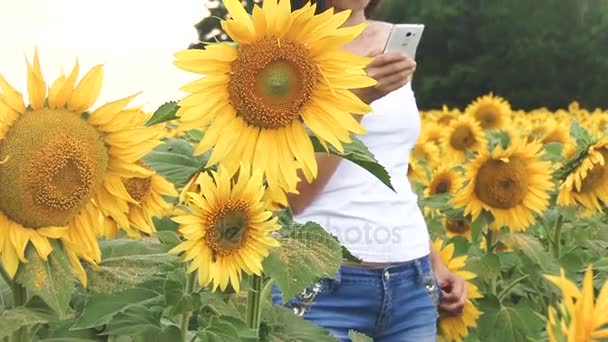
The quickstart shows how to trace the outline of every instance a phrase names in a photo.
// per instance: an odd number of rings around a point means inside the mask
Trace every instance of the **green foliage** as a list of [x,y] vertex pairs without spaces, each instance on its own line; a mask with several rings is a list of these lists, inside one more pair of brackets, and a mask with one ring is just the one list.
[[350,330],[349,333],[349,338],[350,338],[352,342],[373,342],[373,339],[363,334],[353,330]]
[[153,114],[152,116],[146,123],[147,126],[150,126],[169,121],[176,119],[176,114],[179,108],[176,102],[167,102],[159,107]]
[[[390,176],[384,167],[380,165],[373,155],[369,150],[359,139],[352,137],[352,142],[348,144],[343,144],[344,152],[343,154],[338,151],[332,146],[328,146],[330,153],[340,156],[360,166],[371,173],[392,190],[394,189],[391,183]],[[317,137],[311,135],[310,137],[316,152],[327,152]]]
[[31,294],[39,297],[61,318],[66,317],[70,300],[75,284],[75,280],[69,262],[58,244],[54,244],[53,252],[48,256],[48,260],[44,261],[38,254],[33,246],[29,246],[26,251],[26,257],[28,262],[20,267],[16,277],[16,281],[26,288]]
[[178,187],[183,187],[195,173],[203,168],[208,158],[206,154],[198,156],[194,156],[194,147],[188,142],[182,139],[170,139],[143,158],[145,163]]
[[266,307],[263,313],[263,324],[264,328],[260,337],[260,342],[285,342],[289,341],[308,342],[335,342],[336,340],[328,331],[309,322],[300,317],[295,315],[289,310],[283,307],[277,306]]
[[54,318],[53,314],[50,311],[38,308],[33,308],[25,306],[21,306],[6,310],[0,311],[0,339],[9,336],[18,330],[23,327],[27,327],[48,322]]
[[263,263],[265,273],[276,280],[282,292],[284,300],[287,301],[301,291],[308,285],[316,281],[321,277],[326,276],[332,277],[337,273],[342,261],[342,250],[340,245],[334,237],[329,234],[318,224],[312,222],[308,222],[296,228],[286,235],[279,239],[282,246],[273,250]]

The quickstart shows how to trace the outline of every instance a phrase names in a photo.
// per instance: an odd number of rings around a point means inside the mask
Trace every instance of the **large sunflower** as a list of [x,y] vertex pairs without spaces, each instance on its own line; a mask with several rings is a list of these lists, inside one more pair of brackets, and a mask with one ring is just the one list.
[[23,254],[30,241],[44,261],[52,250],[48,239],[61,239],[65,251],[82,282],[86,285],[86,275],[78,259],[81,258],[92,263],[98,262],[102,257],[95,237],[108,216],[121,217],[127,208],[130,197],[120,177],[148,177],[152,172],[135,164],[138,159],[160,143],[146,127],[134,125],[129,111],[124,109],[134,96],[128,97],[105,105],[94,111],[89,111],[100,93],[103,71],[101,66],[94,67],[77,83],[79,69],[78,62],[68,76],[62,75],[48,87],[43,78],[38,56],[36,52],[32,65],[28,65],[28,78],[29,106],[25,104],[22,96],[0,75],[0,161],[0,226],[0,252],[3,267],[11,277],[15,275],[20,262],[27,262]]
[[225,290],[230,282],[235,291],[239,291],[242,272],[260,275],[262,271],[262,261],[268,254],[270,248],[280,245],[270,233],[280,228],[263,200],[265,190],[261,170],[256,170],[252,175],[247,167],[241,167],[233,184],[233,174],[220,165],[219,171],[211,176],[206,173],[201,173],[196,182],[200,186],[199,190],[187,193],[187,205],[190,211],[174,218],[174,221],[180,224],[179,231],[186,240],[174,248],[171,252],[176,253],[184,252],[183,259],[186,262],[190,261],[189,272],[198,271],[198,280],[201,286],[206,286],[211,283],[214,291],[218,288]]
[[456,119],[452,120],[441,138],[442,152],[450,156],[455,161],[464,161],[466,158],[466,151],[475,152],[487,149],[487,139],[483,130],[479,124],[473,118],[463,115]]
[[602,210],[604,204],[608,203],[608,138],[602,138],[589,148],[587,154],[579,164],[566,178],[560,185],[557,200],[558,205],[566,206],[579,204],[583,207],[584,211],[583,213],[587,216]]
[[[365,29],[365,24],[341,28],[351,13],[347,11],[334,14],[332,8],[315,16],[316,5],[308,4],[292,13],[289,1],[266,0],[261,8],[256,5],[250,17],[239,0],[224,0],[225,5],[232,19],[222,21],[221,26],[239,47],[224,43],[206,45],[206,50],[188,50],[177,53],[175,64],[182,69],[206,76],[181,88],[190,94],[179,102],[180,124],[187,128],[206,128],[206,133],[194,152],[198,155],[213,148],[208,165],[220,162],[231,171],[237,169],[240,161],[251,164],[253,168],[263,170],[270,190],[294,192],[299,179],[296,169],[301,168],[309,183],[316,177],[317,167],[313,146],[308,136],[307,128],[320,139],[343,151],[343,143],[351,142],[350,133],[360,134],[366,132],[352,115],[370,112],[370,108],[348,89],[368,87],[376,83],[363,70],[371,59],[357,56],[340,48],[351,41]],[[287,202],[284,194],[281,202]]]
[[465,113],[475,119],[480,124],[483,129],[497,129],[504,128],[507,124],[511,115],[511,108],[509,103],[501,97],[490,94],[478,98],[465,109]]
[[464,307],[463,315],[458,317],[441,313],[439,319],[439,327],[442,340],[453,342],[458,342],[468,335],[468,329],[477,327],[477,320],[481,313],[471,301],[483,297],[476,286],[471,280],[477,277],[474,273],[464,270],[468,256],[454,257],[454,245],[450,243],[444,246],[444,241],[440,239],[436,239],[433,243],[434,248],[438,251],[443,264],[447,267],[449,271],[461,277],[466,281],[467,287],[467,300]]
[[466,167],[465,177],[468,184],[454,196],[451,202],[455,207],[464,208],[466,215],[471,215],[474,221],[484,210],[491,213],[494,218],[494,228],[507,226],[512,230],[523,230],[536,221],[532,212],[540,213],[549,206],[549,193],[553,188],[551,163],[540,159],[543,153],[541,144],[536,142],[528,144],[523,144],[515,140],[508,149],[504,149],[499,145],[490,153],[484,150],[470,163]]
[[576,284],[566,278],[563,269],[560,272],[560,276],[546,276],[547,279],[561,289],[563,300],[561,304],[557,309],[550,307],[546,329],[549,337],[549,342],[559,342],[563,341],[574,342],[581,342],[604,341],[608,338],[608,283],[604,283],[596,300],[594,290],[593,272],[590,264],[586,270],[582,286],[582,290],[579,290]]

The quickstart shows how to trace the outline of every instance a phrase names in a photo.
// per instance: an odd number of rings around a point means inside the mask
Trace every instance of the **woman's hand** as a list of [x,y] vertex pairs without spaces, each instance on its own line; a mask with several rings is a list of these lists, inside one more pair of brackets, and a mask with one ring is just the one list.
[[439,308],[454,316],[458,316],[464,314],[464,306],[467,300],[467,292],[466,283],[464,279],[451,272],[442,261],[437,250],[434,247],[432,243],[430,243],[430,260],[433,272],[441,290],[441,300],[439,306]]
[[466,283],[463,278],[460,277],[451,272],[442,264],[442,265],[434,267],[434,273],[442,293],[439,308],[447,312],[452,315],[457,316],[464,314],[464,308],[467,298]]
[[371,87],[352,90],[356,95],[368,104],[378,99],[383,97],[389,93],[404,86],[410,81],[416,68],[416,62],[402,52],[389,52],[377,54],[371,63],[367,66],[366,70],[368,75],[376,80],[377,84]]

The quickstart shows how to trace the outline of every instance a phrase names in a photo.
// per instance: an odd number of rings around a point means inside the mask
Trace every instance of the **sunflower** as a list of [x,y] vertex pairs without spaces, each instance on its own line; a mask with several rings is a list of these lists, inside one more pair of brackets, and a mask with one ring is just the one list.
[[420,135],[418,139],[418,144],[425,144],[430,143],[439,146],[440,144],[440,140],[442,133],[442,127],[438,124],[430,120],[423,121]]
[[454,196],[450,203],[458,208],[464,208],[466,215],[471,215],[473,220],[477,219],[483,210],[491,213],[494,218],[494,228],[498,229],[503,226],[507,226],[512,230],[523,230],[536,221],[532,212],[541,213],[549,206],[549,193],[553,188],[551,163],[540,159],[543,154],[541,144],[536,142],[527,145],[515,140],[508,149],[504,149],[499,145],[490,153],[484,150],[470,163],[466,167],[465,177],[468,184]]
[[445,163],[432,170],[430,180],[425,184],[426,188],[424,194],[426,198],[434,195],[445,193],[454,194],[463,186],[463,178],[449,163]]
[[134,96],[109,103],[93,111],[88,110],[96,100],[101,90],[103,70],[101,65],[94,67],[77,83],[79,68],[78,62],[68,76],[62,75],[47,88],[36,51],[32,65],[27,64],[29,105],[25,104],[22,95],[0,75],[0,158],[3,162],[0,166],[0,221],[1,232],[0,251],[3,267],[12,278],[16,272],[20,262],[27,262],[23,254],[30,241],[41,258],[45,260],[52,250],[49,240],[56,239],[62,242],[65,251],[82,283],[86,285],[86,275],[79,261],[79,257],[91,263],[99,262],[101,255],[95,235],[109,217],[121,217],[128,208],[129,195],[120,177],[148,177],[152,172],[135,164],[136,161],[161,142],[154,139],[156,133],[146,127],[134,124],[131,113],[137,110],[124,109]]
[[457,109],[451,110],[446,106],[444,105],[441,111],[439,111],[433,112],[433,115],[437,124],[441,126],[447,126],[455,119],[460,116],[461,113]]
[[443,217],[443,226],[445,230],[447,238],[451,238],[457,236],[461,236],[465,237],[468,241],[472,241],[472,232],[470,222],[466,220],[462,220],[452,219],[447,217]]
[[410,154],[408,166],[407,177],[410,182],[412,186],[416,183],[425,184],[428,180],[427,173],[425,167],[421,165],[419,161]]
[[465,113],[475,119],[480,124],[483,129],[497,129],[504,128],[508,123],[511,113],[511,108],[509,103],[501,97],[495,96],[491,93],[489,95],[483,96],[478,98],[465,109]]
[[595,299],[594,291],[593,272],[590,264],[585,273],[581,291],[576,284],[566,278],[563,269],[560,272],[560,276],[545,276],[549,281],[557,286],[561,291],[564,299],[558,308],[550,307],[546,329],[549,336],[549,342],[565,341],[572,342],[581,342],[602,341],[608,338],[608,283],[605,283],[599,293],[597,299]]
[[201,287],[211,284],[214,292],[218,287],[224,291],[230,283],[238,293],[242,273],[261,275],[262,269],[262,261],[268,254],[270,248],[280,245],[270,234],[280,228],[263,200],[264,190],[262,171],[256,170],[252,175],[248,167],[241,166],[237,178],[233,181],[233,174],[221,165],[218,172],[203,173],[194,181],[200,185],[199,191],[187,192],[187,206],[190,211],[174,218],[174,221],[180,224],[179,231],[186,240],[170,251],[175,254],[184,252],[183,261],[190,261],[189,272],[198,271],[198,280]]
[[205,50],[188,50],[177,53],[175,63],[179,68],[206,76],[181,88],[191,94],[180,101],[178,115],[183,128],[205,128],[205,135],[194,151],[198,155],[213,148],[208,165],[220,163],[231,170],[236,170],[240,162],[251,164],[253,168],[263,170],[271,191],[295,192],[299,178],[296,172],[300,167],[309,183],[316,177],[318,167],[307,129],[324,143],[329,143],[342,153],[344,150],[342,143],[350,143],[352,133],[361,134],[366,132],[351,114],[366,114],[371,108],[348,89],[370,87],[376,82],[363,71],[372,58],[362,58],[340,48],[351,41],[365,29],[365,24],[341,28],[350,14],[349,10],[333,14],[333,8],[315,16],[316,5],[308,3],[301,9],[291,12],[290,1],[266,0],[261,8],[256,5],[250,17],[239,0],[225,0],[224,3],[232,19],[222,21],[221,26],[239,46],[221,43],[207,45]]
[[419,140],[414,146],[411,152],[412,157],[416,159],[419,162],[425,165],[430,168],[434,167],[438,161],[439,157],[439,148],[435,144],[428,142],[424,142]]
[[153,223],[152,218],[171,214],[173,208],[172,204],[167,202],[164,197],[177,197],[178,195],[173,185],[158,174],[154,174],[145,178],[136,177],[123,179],[123,183],[127,190],[130,196],[136,203],[129,203],[128,217],[129,225],[120,227],[114,221],[109,221],[104,227],[102,235],[109,238],[116,238],[119,228],[124,230],[128,237],[139,239],[142,233],[149,235],[156,231]]
[[487,148],[487,139],[481,126],[473,119],[464,115],[452,120],[444,134],[441,138],[441,144],[443,153],[451,156],[456,161],[460,162],[466,160],[466,151],[476,152]]
[[457,317],[441,313],[439,317],[439,328],[441,336],[445,341],[456,342],[462,341],[468,334],[468,329],[477,327],[477,319],[480,317],[481,313],[471,301],[483,297],[476,286],[471,280],[477,277],[474,273],[464,270],[468,256],[454,257],[454,244],[446,244],[444,247],[444,241],[440,239],[436,239],[433,243],[433,247],[437,250],[443,263],[451,273],[455,274],[461,277],[466,281],[467,287],[467,300],[464,307],[463,315]]
[[589,148],[587,154],[578,165],[566,178],[559,186],[559,192],[557,198],[557,204],[563,206],[580,205],[584,208],[583,215],[588,216],[602,210],[603,204],[608,203],[608,138],[602,138]]

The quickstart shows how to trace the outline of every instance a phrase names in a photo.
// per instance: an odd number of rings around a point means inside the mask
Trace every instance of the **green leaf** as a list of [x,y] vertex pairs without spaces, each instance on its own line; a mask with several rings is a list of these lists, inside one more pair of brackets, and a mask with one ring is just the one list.
[[293,341],[304,342],[336,342],[336,338],[332,336],[326,329],[319,327],[308,321],[298,316],[294,315],[292,311],[282,306],[267,306],[263,312],[263,328],[260,329],[264,332],[260,337],[260,341],[265,342],[289,342]]
[[168,231],[177,232],[179,226],[180,225],[175,222],[169,216],[165,216],[160,218],[156,217],[153,218],[153,222],[156,230],[159,232],[164,231]]
[[467,268],[471,271],[478,275],[479,278],[483,279],[487,282],[493,279],[496,279],[500,274],[501,266],[499,257],[494,254],[489,255],[484,255],[479,258],[473,258],[468,261]]
[[352,342],[373,342],[373,339],[365,335],[354,330],[350,330],[349,333],[349,338],[350,338]]
[[333,277],[338,271],[342,261],[342,249],[336,239],[317,224],[312,222],[308,222],[281,239],[281,247],[272,250],[269,256],[265,259],[263,264],[264,272],[276,280],[283,294],[283,298],[287,301],[301,291],[307,286],[324,276]]
[[66,316],[72,292],[75,286],[75,278],[70,264],[67,258],[58,244],[53,244],[53,250],[46,262],[40,257],[33,246],[29,246],[26,251],[26,257],[28,261],[20,267],[16,277],[16,281],[28,289],[30,293],[39,297],[54,311],[62,318]]
[[38,331],[37,335],[40,339],[40,341],[49,342],[101,342],[106,341],[106,337],[98,335],[98,331],[94,329],[70,330],[70,328],[73,324],[75,320],[66,320],[62,321],[49,322]]
[[[336,150],[333,146],[329,146],[329,152],[342,157],[364,168],[380,180],[384,184],[394,191],[394,189],[391,183],[390,176],[384,167],[378,162],[370,151],[363,143],[363,142],[355,137],[352,137],[352,142],[348,144],[343,144],[344,150],[343,154]],[[309,135],[314,147],[315,152],[327,152],[320,142],[318,138],[312,135]]]
[[531,332],[532,324],[537,325],[526,321],[531,318],[531,310],[527,309],[503,305],[498,306],[487,306],[483,308],[484,314],[479,320],[478,324],[481,341],[502,341],[509,342],[526,341]]
[[0,312],[0,339],[9,336],[14,332],[23,327],[31,326],[37,324],[43,324],[53,319],[53,315],[49,311],[25,307],[21,306]]
[[499,240],[507,246],[515,250],[520,250],[529,258],[538,265],[546,272],[556,272],[558,268],[556,261],[545,250],[540,242],[534,237],[526,233],[512,233],[504,235],[504,236]]
[[198,293],[186,292],[186,285],[187,277],[183,268],[180,268],[169,274],[168,278],[164,286],[165,300],[165,306],[169,308],[168,315],[173,316],[197,309],[201,306]]
[[201,311],[205,311],[206,308],[213,307],[213,312],[217,312],[223,316],[230,316],[238,318],[241,317],[241,314],[235,303],[231,301],[228,301],[229,295],[226,295],[219,292],[211,292],[203,291],[198,293],[200,302],[202,307]]
[[558,142],[552,142],[544,145],[545,155],[544,153],[543,159],[552,161],[557,162],[555,161],[560,161],[564,158],[562,156],[563,144]]
[[184,186],[196,172],[203,168],[208,158],[208,154],[204,154],[199,156],[194,156],[194,148],[190,143],[182,139],[168,139],[165,144],[158,147],[152,152],[147,155],[143,159],[146,164],[179,188]]
[[180,243],[181,243],[181,241],[179,237],[176,232],[170,231],[157,231],[156,234],[157,238],[165,245],[169,246],[170,247],[174,247]]
[[127,336],[140,335],[150,332],[154,332],[158,333],[161,331],[160,312],[155,312],[143,306],[135,306],[122,313],[120,313],[113,317],[111,321],[108,322],[103,333],[105,335],[123,335]]
[[109,322],[114,316],[131,308],[139,306],[148,306],[156,304],[162,304],[165,296],[161,293],[163,282],[156,282],[148,287],[138,287],[129,289],[118,293],[102,294],[92,294],[88,296],[85,306],[81,315],[72,327],[72,329],[83,329],[95,327]]
[[168,102],[162,105],[155,111],[150,119],[146,123],[147,126],[151,126],[156,124],[165,122],[173,120],[177,118],[176,115],[178,108],[177,102],[173,101],[172,102]]
[[238,318],[231,316],[201,316],[199,318],[199,324],[200,326],[197,335],[200,342],[222,342],[245,341],[249,341],[253,342],[257,341],[255,331],[248,328],[245,322]]
[[115,239],[117,240],[101,241],[100,246],[102,253],[102,261],[99,265],[99,271],[88,270],[88,290],[95,293],[107,293],[120,292],[151,280],[163,278],[163,274],[170,272],[178,267],[178,257],[167,253],[171,246],[148,240]]

